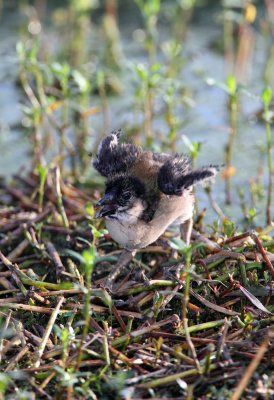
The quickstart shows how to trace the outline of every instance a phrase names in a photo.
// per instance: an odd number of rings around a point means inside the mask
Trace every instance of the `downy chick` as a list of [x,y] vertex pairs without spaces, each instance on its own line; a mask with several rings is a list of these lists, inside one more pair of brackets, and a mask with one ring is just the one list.
[[[189,159],[164,153],[155,153],[144,150],[132,144],[124,143],[119,143],[120,131],[114,131],[100,142],[96,159],[92,162],[95,168],[102,176],[107,177],[105,195],[96,205],[101,208],[96,216],[105,218],[107,228],[112,238],[120,244],[124,249],[132,254],[136,250],[147,246],[158,239],[171,224],[176,223],[180,224],[182,237],[189,245],[192,227],[192,219],[194,203],[194,197],[192,191],[192,185],[215,176],[218,170],[217,166],[211,166],[191,171]],[[118,264],[124,264],[121,259]]]

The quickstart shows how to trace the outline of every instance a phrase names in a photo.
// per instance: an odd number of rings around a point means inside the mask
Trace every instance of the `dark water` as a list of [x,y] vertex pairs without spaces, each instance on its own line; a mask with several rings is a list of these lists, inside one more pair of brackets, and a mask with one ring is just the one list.
[[[210,163],[217,164],[223,164],[224,148],[227,141],[228,133],[227,95],[219,88],[215,86],[209,86],[206,82],[209,77],[221,81],[225,80],[224,62],[223,55],[213,50],[212,43],[222,35],[222,28],[216,21],[216,10],[208,10],[199,10],[189,28],[186,41],[183,50],[183,55],[186,61],[181,74],[181,79],[192,93],[193,107],[181,109],[184,125],[180,131],[180,135],[185,135],[194,141],[202,142],[202,149],[199,155],[198,164],[203,165]],[[0,30],[0,146],[1,151],[0,164],[0,176],[10,176],[24,166],[29,166],[29,145],[26,135],[20,125],[23,116],[19,105],[24,99],[20,90],[16,85],[18,66],[15,47],[19,37],[19,27],[22,21],[22,17],[16,8],[3,8],[1,17]],[[263,86],[263,74],[267,51],[268,42],[263,38],[257,28],[255,39],[255,43],[251,65],[247,74],[246,84],[248,91],[252,93],[253,97],[242,95],[239,129],[235,144],[234,159],[233,163],[237,171],[236,175],[233,179],[235,184],[244,188],[248,198],[248,181],[256,176],[258,167],[261,162],[258,150],[258,145],[265,142],[265,133],[264,126],[258,123],[251,122],[253,113],[260,108],[259,96]],[[127,67],[121,77],[125,90],[123,96],[109,98],[110,128],[112,129],[133,123],[133,118],[130,108],[133,98],[132,71]],[[128,8],[121,10],[120,21],[121,35],[125,59],[135,62],[146,62],[146,56],[141,46],[133,41],[133,31],[139,27],[140,18],[128,13]],[[218,177],[214,190],[214,197],[222,206],[224,202],[224,183]],[[234,189],[234,199],[232,208],[226,210],[235,220],[239,213],[239,201]],[[163,132],[168,132],[168,128],[162,118],[156,118],[154,122],[154,129]],[[93,130],[102,130],[102,115],[93,118],[92,122]],[[208,207],[208,201],[203,191],[199,188],[199,195],[202,206]],[[163,21],[159,26],[160,37],[165,38],[168,29]],[[45,34],[54,39],[54,28],[50,24],[44,28]],[[177,146],[178,152],[187,152],[179,135]],[[94,97],[91,101],[93,105],[99,100]],[[263,214],[259,219],[265,219]]]

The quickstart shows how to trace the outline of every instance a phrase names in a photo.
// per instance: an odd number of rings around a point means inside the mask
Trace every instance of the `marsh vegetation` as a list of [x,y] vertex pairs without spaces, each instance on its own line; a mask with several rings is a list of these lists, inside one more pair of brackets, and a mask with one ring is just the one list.
[[[274,395],[273,360],[273,279],[274,275],[273,200],[273,162],[274,12],[272,1],[134,0],[69,0],[1,1],[0,130],[0,336],[0,398],[7,399],[218,399],[270,399]],[[125,139],[153,150],[189,154],[194,167],[210,163],[223,165],[215,184],[197,188],[195,222],[191,246],[186,246],[175,230],[170,230],[156,243],[138,252],[130,266],[121,276],[113,292],[106,290],[104,282],[120,252],[118,245],[110,239],[102,221],[94,219],[94,205],[102,194],[103,182],[92,169],[90,160],[102,138],[115,128],[123,128]]]

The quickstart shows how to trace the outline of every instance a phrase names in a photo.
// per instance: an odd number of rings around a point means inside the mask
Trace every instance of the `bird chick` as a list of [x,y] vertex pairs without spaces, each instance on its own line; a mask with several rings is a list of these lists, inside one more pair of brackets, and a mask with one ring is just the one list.
[[[104,197],[95,205],[101,208],[97,214],[97,218],[104,217],[110,235],[125,250],[117,264],[124,266],[133,255],[136,250],[147,246],[158,239],[172,223],[180,224],[182,237],[188,245],[191,237],[194,197],[192,191],[193,185],[217,175],[218,167],[210,166],[195,170],[191,170],[189,158],[163,153],[154,153],[128,143],[119,143],[120,131],[114,131],[100,142],[96,159],[92,162],[95,169],[103,176],[107,178]],[[117,269],[111,275],[112,281],[118,274]]]
[[109,179],[106,184],[105,196],[98,202],[96,206],[103,206],[97,216],[100,217],[105,217],[106,221],[113,220],[130,224],[135,224],[141,216],[145,209],[147,209],[146,194],[145,186],[138,178],[124,174],[119,175]]

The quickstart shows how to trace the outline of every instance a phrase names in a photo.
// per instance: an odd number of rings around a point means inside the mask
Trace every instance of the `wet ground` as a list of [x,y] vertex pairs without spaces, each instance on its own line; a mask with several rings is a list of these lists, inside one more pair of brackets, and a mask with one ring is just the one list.
[[[212,45],[222,34],[222,27],[216,20],[218,10],[201,10],[196,13],[187,33],[187,39],[183,46],[184,67],[181,74],[182,79],[191,94],[193,102],[193,107],[185,107],[180,110],[184,123],[179,135],[185,135],[194,141],[198,141],[203,143],[198,159],[198,165],[211,163],[216,164],[222,164],[224,157],[224,147],[227,141],[228,130],[227,96],[220,88],[206,84],[209,77],[224,82],[225,76],[223,55],[215,50]],[[19,39],[19,29],[22,19],[15,9],[2,9],[0,28],[0,55],[1,59],[0,68],[0,146],[1,150],[0,165],[0,176],[10,176],[23,167],[29,167],[29,146],[26,134],[20,124],[23,116],[19,106],[24,100],[21,90],[16,84],[18,72],[18,66],[16,52],[16,44]],[[263,87],[263,73],[269,44],[261,35],[259,29],[255,27],[255,45],[252,59],[245,84],[252,96],[242,95],[238,134],[236,139],[233,165],[237,168],[234,182],[248,191],[248,181],[256,176],[258,167],[261,161],[258,145],[265,142],[265,133],[264,126],[254,121],[253,115],[260,107],[259,95]],[[132,72],[127,67],[124,73],[120,76],[122,85],[127,88],[121,97],[111,97],[109,101],[110,127],[112,129],[133,123],[133,117],[130,109],[133,96]],[[126,60],[144,62],[146,58],[141,46],[134,42],[133,33],[139,26],[140,21],[132,16],[127,19],[127,10],[120,15],[120,28],[124,54]],[[219,177],[214,188],[214,196],[222,205],[224,201],[224,184]],[[168,132],[168,128],[162,118],[157,117],[153,125],[156,131]],[[94,131],[102,129],[102,117],[98,115],[92,119],[92,126]],[[239,213],[238,200],[234,186],[234,195],[235,203],[229,213],[235,218]],[[208,206],[208,202],[203,191],[199,189],[199,194],[202,206]],[[177,152],[186,152],[183,142],[179,136],[177,144]],[[167,29],[163,21],[159,27],[160,36],[164,39]],[[50,24],[44,28],[47,34],[54,38],[54,29]],[[98,104],[98,98],[92,98],[90,104]]]

